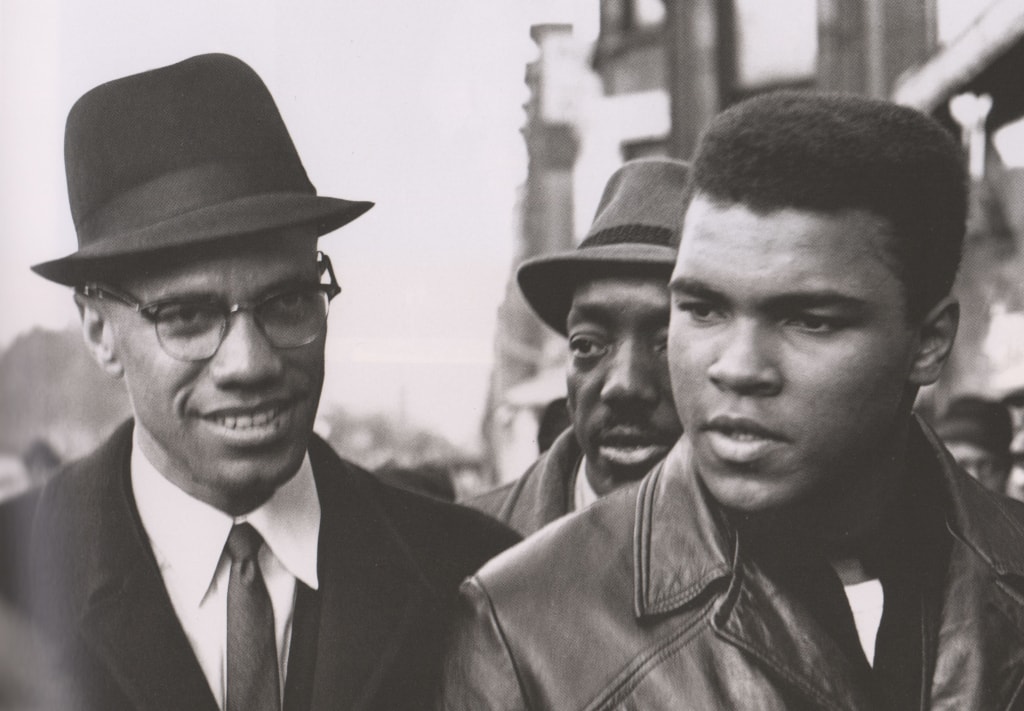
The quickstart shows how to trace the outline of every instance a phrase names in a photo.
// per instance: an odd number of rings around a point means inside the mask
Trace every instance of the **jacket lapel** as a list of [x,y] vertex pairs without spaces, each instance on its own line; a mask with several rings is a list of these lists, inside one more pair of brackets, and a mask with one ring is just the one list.
[[960,470],[926,425],[921,427],[922,439],[916,442],[919,459],[931,458],[924,466],[938,466],[949,494],[951,504],[946,523],[954,538],[940,621],[938,652],[931,695],[934,709],[984,708],[989,709],[1024,709],[1024,528],[1019,504],[988,492]]
[[64,532],[63,570],[78,570],[66,579],[80,608],[80,630],[83,639],[135,707],[149,711],[171,711],[184,708],[217,711],[218,707],[175,614],[138,519],[130,491],[129,466],[131,427],[119,431],[114,438],[110,457],[101,460],[104,471],[93,480],[99,483],[71,514],[72,518],[58,524]]
[[741,563],[728,591],[713,612],[712,625],[722,639],[746,651],[782,680],[821,709],[870,709],[876,706],[866,695],[862,676],[868,669],[858,670],[799,602],[777,586],[753,564]]
[[148,711],[174,711],[184,708],[200,710],[219,711],[213,695],[174,613],[160,578],[147,571],[138,569],[124,576],[121,589],[90,605],[82,622],[82,634],[104,661],[112,677],[119,682],[125,695],[136,708]]
[[369,483],[341,471],[344,465],[334,457],[335,466],[324,465],[327,453],[320,451],[313,461],[323,511],[319,545],[320,615],[311,709],[321,711],[340,708],[358,710],[372,707],[377,693],[410,636],[417,632],[420,621],[432,617],[424,610],[433,603],[432,594],[413,559],[368,489]]
[[571,427],[561,434],[527,474],[523,477],[521,490],[515,498],[511,510],[507,512],[509,524],[517,530],[533,532],[570,512],[572,507],[572,495],[571,486],[581,453]]
[[701,597],[710,586],[727,583],[728,587],[713,609],[711,623],[716,636],[758,661],[766,672],[817,707],[832,709],[873,709],[857,681],[857,671],[835,643],[820,628],[799,603],[771,582],[754,563],[747,562],[738,557],[735,536],[712,510],[694,472],[685,439],[672,449],[662,466],[644,481],[639,494],[635,560],[635,605],[637,616],[668,614]]

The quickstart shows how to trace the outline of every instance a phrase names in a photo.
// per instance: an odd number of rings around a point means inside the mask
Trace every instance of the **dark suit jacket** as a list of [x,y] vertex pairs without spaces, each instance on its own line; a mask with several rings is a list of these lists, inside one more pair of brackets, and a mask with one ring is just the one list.
[[[314,437],[308,448],[322,509],[318,563],[319,591],[299,586],[285,694],[285,711],[340,709],[419,709],[427,707],[436,682],[440,649],[460,580],[518,539],[513,533],[475,512],[387,487],[357,467],[340,459],[321,439]],[[59,651],[59,669],[66,675],[82,708],[91,710],[216,711],[218,707],[174,612],[138,516],[130,486],[131,423],[126,423],[99,449],[52,480],[41,494],[34,522],[32,541],[33,593],[38,621],[51,633]]]
[[539,457],[520,478],[466,501],[466,505],[482,511],[514,529],[523,536],[529,536],[547,524],[567,514],[572,511],[574,475],[581,459],[582,452],[571,427],[560,434],[550,448]]

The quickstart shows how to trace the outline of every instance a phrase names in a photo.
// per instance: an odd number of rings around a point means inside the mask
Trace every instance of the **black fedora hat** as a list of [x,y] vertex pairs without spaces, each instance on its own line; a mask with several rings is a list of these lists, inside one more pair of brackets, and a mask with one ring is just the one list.
[[689,168],[686,162],[664,158],[650,158],[626,162],[611,176],[599,203],[592,226],[579,246],[574,250],[536,257],[523,263],[517,271],[517,281],[528,303],[544,322],[562,335],[566,335],[566,320],[576,288],[584,282],[607,276],[669,278],[674,267],[685,208]]
[[227,54],[208,54],[103,84],[82,96],[70,110],[65,130],[65,160],[70,206],[80,248],[66,257],[32,266],[33,271],[52,281],[75,286],[124,265],[192,252],[221,242],[295,226],[311,226],[319,236],[344,225],[370,209],[374,203],[318,196],[307,176],[279,112],[265,84],[247,64]]

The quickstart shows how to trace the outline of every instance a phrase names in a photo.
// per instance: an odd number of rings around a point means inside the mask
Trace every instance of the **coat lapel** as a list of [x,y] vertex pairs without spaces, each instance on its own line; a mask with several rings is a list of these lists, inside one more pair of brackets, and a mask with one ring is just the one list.
[[711,623],[715,633],[723,642],[738,648],[761,665],[763,671],[819,708],[856,710],[874,708],[856,680],[858,672],[836,644],[810,616],[800,603],[773,583],[755,563],[745,561],[737,554],[738,542],[710,506],[689,461],[690,453],[684,439],[668,455],[661,468],[646,478],[639,491],[637,527],[635,539],[635,606],[638,617],[668,614],[698,599],[711,586],[727,583],[727,589],[714,606]]
[[82,633],[84,638],[105,662],[111,676],[118,681],[125,695],[136,708],[148,711],[175,711],[183,708],[214,711],[218,708],[208,684],[174,613],[159,575],[147,570],[137,569],[125,575],[121,589],[89,605],[82,622]]
[[317,456],[313,461],[323,510],[319,545],[320,615],[311,709],[318,711],[333,709],[364,709],[373,707],[376,695],[410,636],[418,631],[421,620],[431,619],[427,609],[434,604],[432,594],[413,559],[368,489],[368,483],[338,471],[345,465],[319,466]]
[[53,507],[50,528],[61,533],[56,537],[59,550],[53,551],[61,571],[75,571],[63,579],[68,588],[60,594],[68,596],[78,616],[80,633],[84,643],[135,708],[150,711],[169,711],[187,708],[199,711],[217,711],[218,707],[175,614],[141,527],[130,491],[129,467],[131,428],[127,426],[114,435],[104,455],[93,462],[99,470],[79,479],[87,488],[83,491],[71,492],[76,500],[70,505]]
[[988,709],[1024,709],[1024,562],[1024,530],[1018,504],[985,491],[977,482],[961,472],[927,426],[921,426],[922,439],[916,443],[919,458],[927,456],[942,474],[951,504],[946,523],[954,538],[940,620],[938,653],[931,694],[933,709],[983,708]]
[[1021,595],[1002,582],[965,546],[958,543],[951,552],[950,575],[940,621],[939,638],[955,642],[939,645],[931,694],[933,709],[948,711],[965,708],[990,709],[995,711],[1024,708],[1024,612]]
[[821,709],[870,709],[876,706],[864,693],[863,670],[858,670],[799,602],[777,586],[753,564],[740,563],[729,590],[714,610],[712,624],[717,634],[724,640],[744,650],[758,660],[770,671]]
[[572,511],[572,484],[575,472],[580,460],[581,453],[572,429],[562,433],[523,478],[521,489],[511,502],[511,510],[503,513],[511,526],[519,531],[533,532]]

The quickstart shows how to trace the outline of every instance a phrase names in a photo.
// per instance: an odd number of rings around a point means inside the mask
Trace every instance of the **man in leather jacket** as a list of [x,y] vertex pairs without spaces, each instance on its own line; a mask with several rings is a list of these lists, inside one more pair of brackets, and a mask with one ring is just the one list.
[[563,432],[522,477],[467,502],[528,536],[544,525],[572,511],[580,509],[624,484],[638,480],[665,456],[681,433],[672,400],[666,355],[669,302],[667,283],[674,265],[688,172],[686,163],[669,159],[644,159],[626,162],[610,177],[589,232],[577,249],[535,258],[522,264],[516,276],[525,299],[546,324],[568,339],[567,406],[572,428]]
[[788,92],[765,95],[737,105],[716,118],[697,147],[678,260],[670,284],[669,369],[684,435],[664,462],[639,484],[616,492],[574,517],[563,519],[488,564],[462,586],[463,610],[448,656],[441,707],[454,710],[583,709],[1024,709],[1024,511],[1018,503],[987,491],[960,468],[930,430],[911,413],[918,388],[935,381],[952,347],[958,323],[958,303],[950,295],[965,229],[966,181],[958,144],[936,122],[910,109],[859,97]]

